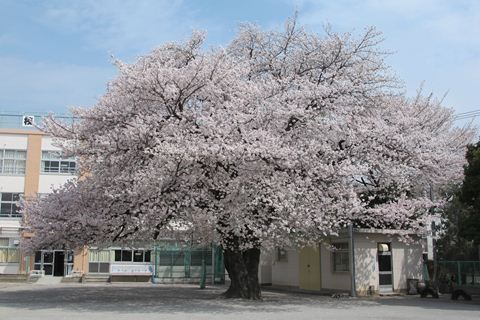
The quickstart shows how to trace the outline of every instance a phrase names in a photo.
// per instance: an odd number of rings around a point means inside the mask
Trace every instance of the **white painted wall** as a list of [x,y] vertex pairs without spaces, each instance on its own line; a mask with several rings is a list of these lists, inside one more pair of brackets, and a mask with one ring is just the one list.
[[259,266],[258,275],[258,279],[260,284],[272,284],[272,268],[274,261],[275,256],[274,251],[270,251],[264,250],[262,248],[261,252]]
[[378,264],[377,261],[377,242],[389,242],[386,237],[375,234],[368,235],[360,234],[355,234],[354,238],[355,240],[354,246],[355,252],[354,251],[355,259],[355,283],[357,292],[367,293],[369,286],[373,286],[375,290],[379,290]]
[[39,188],[38,193],[51,193],[52,191],[52,187],[57,188],[62,185],[70,179],[72,179],[76,177],[76,176],[71,175],[57,174],[40,174],[39,181]]
[[422,279],[422,256],[425,246],[424,244],[425,240],[417,238],[413,243],[409,244],[399,241],[398,236],[382,234],[355,234],[356,289],[360,292],[366,292],[371,285],[377,292],[379,289],[378,265],[377,256],[377,242],[390,242],[392,250],[393,286],[393,291],[406,290],[407,286],[407,279],[410,278]]
[[0,274],[18,274],[19,272],[19,263],[0,263]]
[[279,286],[284,286],[299,287],[299,251],[291,249],[293,250],[287,250],[287,257],[288,261],[284,262],[277,261],[273,261],[272,268],[272,284]]
[[[15,240],[19,240],[20,238],[20,222],[21,218],[6,218],[2,217],[1,219],[0,217],[0,237],[3,238],[9,238],[9,246],[15,246]],[[2,273],[1,270],[0,273]]]
[[54,139],[48,136],[43,136],[42,141],[41,150],[44,151],[55,151],[60,150],[60,148],[54,145]]
[[[350,272],[333,272],[333,262],[332,251],[327,248],[329,247],[325,244],[321,244],[321,273],[321,283],[322,289],[348,290],[350,290],[351,285],[351,281]],[[348,239],[339,238],[334,241],[337,242],[348,242]]]
[[27,150],[27,141],[28,137],[27,135],[11,134],[0,134],[0,149],[8,149],[23,150]]
[[423,279],[423,262],[422,255],[426,246],[422,246],[422,242],[408,245],[397,240],[392,243],[393,271],[394,278],[393,278],[395,290],[407,290],[407,279],[413,278],[416,279]]
[[24,175],[4,175],[0,174],[0,192],[1,192],[24,193],[25,179]]
[[0,226],[8,229],[12,229],[16,228],[16,229],[20,228],[20,218],[0,218]]

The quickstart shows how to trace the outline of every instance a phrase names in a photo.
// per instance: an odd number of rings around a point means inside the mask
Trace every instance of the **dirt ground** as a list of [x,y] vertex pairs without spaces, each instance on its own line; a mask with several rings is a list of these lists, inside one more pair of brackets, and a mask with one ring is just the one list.
[[284,292],[268,291],[263,292],[264,301],[224,300],[219,295],[226,288],[220,287],[209,287],[201,291],[197,286],[182,285],[178,286],[146,284],[61,284],[50,285],[30,284],[0,284],[0,320],[55,319],[69,320],[84,319],[118,320],[127,319],[226,319],[230,320],[241,319],[280,319],[296,320],[307,319],[410,319],[418,320],[429,319],[480,319],[480,301],[451,301],[448,296],[443,296],[439,299],[422,299],[417,296],[362,298],[334,298],[323,296]]

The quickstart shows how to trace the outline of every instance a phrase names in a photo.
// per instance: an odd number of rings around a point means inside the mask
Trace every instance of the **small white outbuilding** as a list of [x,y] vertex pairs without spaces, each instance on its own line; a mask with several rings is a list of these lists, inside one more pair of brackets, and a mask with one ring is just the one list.
[[423,280],[424,266],[424,254],[427,250],[426,245],[426,239],[410,235],[410,241],[406,241],[402,235],[389,230],[355,229],[353,233],[353,248],[354,264],[351,263],[350,238],[347,232],[341,234],[337,237],[332,237],[315,246],[298,249],[280,249],[263,254],[259,272],[260,282],[278,287],[321,292],[333,292],[337,291],[352,292],[352,274],[355,279],[355,292],[359,295],[399,292],[406,292],[408,279]]

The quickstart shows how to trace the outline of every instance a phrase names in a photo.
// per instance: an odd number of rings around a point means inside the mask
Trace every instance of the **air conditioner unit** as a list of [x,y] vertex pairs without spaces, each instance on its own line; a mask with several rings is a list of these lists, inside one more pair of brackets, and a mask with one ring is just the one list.
[[18,246],[20,244],[20,240],[16,239],[13,241],[13,245]]

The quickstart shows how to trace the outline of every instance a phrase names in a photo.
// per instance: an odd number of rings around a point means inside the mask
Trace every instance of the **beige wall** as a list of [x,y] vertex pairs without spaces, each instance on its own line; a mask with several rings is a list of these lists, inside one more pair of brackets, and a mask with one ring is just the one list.
[[25,189],[24,191],[25,197],[33,197],[37,195],[38,189],[39,177],[40,169],[41,151],[42,135],[28,135],[28,145],[26,165],[25,182]]
[[81,274],[88,273],[88,250],[86,246],[85,248],[79,249],[74,251],[74,264],[73,271]]
[[26,271],[27,259],[29,267],[28,270],[29,272],[34,269],[34,262],[35,258],[34,255],[32,255],[28,256],[28,258],[23,254],[21,254],[20,261],[19,269],[18,272],[24,274],[25,274],[27,270]]

